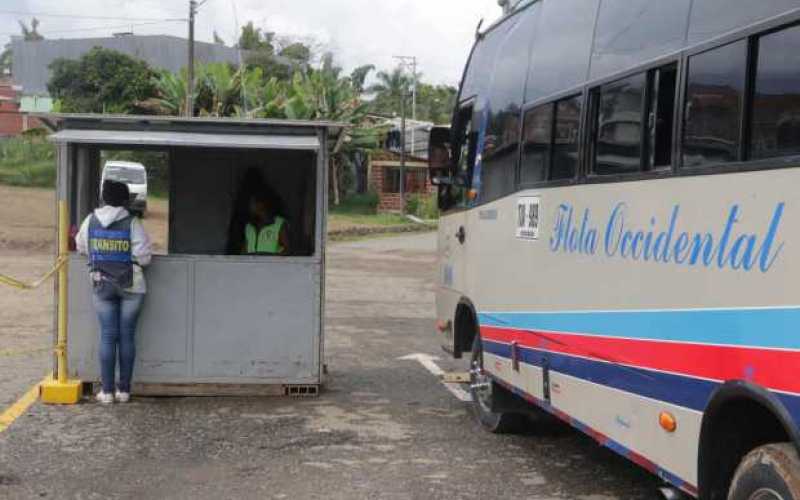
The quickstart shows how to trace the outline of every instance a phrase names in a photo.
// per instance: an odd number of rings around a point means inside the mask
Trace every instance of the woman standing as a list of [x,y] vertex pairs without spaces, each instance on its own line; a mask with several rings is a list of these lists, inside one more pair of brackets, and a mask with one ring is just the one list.
[[[151,242],[140,221],[125,208],[130,198],[128,185],[116,181],[105,180],[102,187],[103,206],[97,209],[84,220],[76,238],[76,245],[79,252],[89,256],[90,275],[93,286],[93,303],[100,322],[100,360],[102,389],[96,396],[100,403],[109,404],[115,400],[122,403],[130,401],[131,382],[135,358],[135,332],[140,311],[146,291],[146,285],[142,268],[151,262]],[[119,384],[115,387],[115,377],[117,354],[119,358]]]

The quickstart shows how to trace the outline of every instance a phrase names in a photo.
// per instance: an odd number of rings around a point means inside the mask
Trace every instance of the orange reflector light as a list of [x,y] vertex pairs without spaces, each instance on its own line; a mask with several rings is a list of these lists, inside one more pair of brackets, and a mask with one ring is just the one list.
[[469,199],[470,200],[474,200],[476,199],[478,195],[478,191],[474,189],[472,189],[468,191],[467,195]]
[[659,423],[662,428],[666,431],[672,433],[677,430],[677,421],[675,417],[671,414],[667,412],[661,412],[659,416]]

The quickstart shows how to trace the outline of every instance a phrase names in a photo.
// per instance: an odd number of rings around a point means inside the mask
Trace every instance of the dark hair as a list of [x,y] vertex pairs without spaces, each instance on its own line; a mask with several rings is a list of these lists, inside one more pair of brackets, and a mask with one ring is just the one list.
[[126,205],[129,201],[130,194],[127,184],[108,179],[103,182],[102,191],[102,199],[105,205],[116,207],[121,207]]

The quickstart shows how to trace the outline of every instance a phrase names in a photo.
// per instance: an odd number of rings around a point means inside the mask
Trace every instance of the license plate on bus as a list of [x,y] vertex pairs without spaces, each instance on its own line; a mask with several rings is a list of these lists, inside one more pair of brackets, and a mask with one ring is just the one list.
[[536,196],[530,197],[522,197],[518,199],[518,212],[516,238],[524,240],[537,240],[539,236],[540,208],[540,197]]

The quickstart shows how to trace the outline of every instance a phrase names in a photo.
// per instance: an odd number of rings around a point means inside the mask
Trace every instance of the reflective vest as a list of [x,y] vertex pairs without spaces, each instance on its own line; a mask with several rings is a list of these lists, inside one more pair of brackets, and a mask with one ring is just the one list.
[[246,254],[251,255],[257,255],[261,254],[272,255],[281,253],[285,250],[280,244],[280,232],[286,220],[278,216],[274,220],[273,224],[265,226],[259,230],[252,224],[248,223],[245,228]]
[[131,232],[131,225],[133,217],[129,216],[123,219],[116,221],[107,227],[103,227],[96,215],[92,215],[88,230],[89,264],[92,271],[100,274],[102,278],[111,282],[124,289],[132,286],[133,278],[133,266]]

